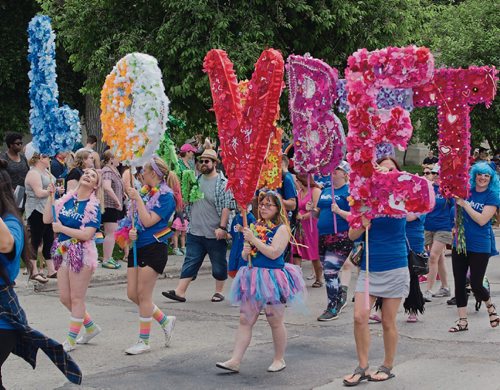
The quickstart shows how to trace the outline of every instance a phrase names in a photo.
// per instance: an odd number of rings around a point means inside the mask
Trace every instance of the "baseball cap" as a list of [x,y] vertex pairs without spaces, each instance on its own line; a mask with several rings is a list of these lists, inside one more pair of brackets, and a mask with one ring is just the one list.
[[343,160],[342,160],[337,168],[338,169],[340,169],[347,173],[350,173],[350,166],[347,161]]
[[192,145],[188,143],[185,143],[180,149],[181,152],[192,152],[196,153],[197,151],[197,149]]
[[440,168],[438,164],[435,164],[433,168],[431,170],[432,173],[439,173]]

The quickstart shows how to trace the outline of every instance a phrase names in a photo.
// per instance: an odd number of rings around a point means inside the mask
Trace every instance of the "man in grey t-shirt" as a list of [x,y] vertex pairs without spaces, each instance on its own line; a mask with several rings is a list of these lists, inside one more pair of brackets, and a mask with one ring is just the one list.
[[204,198],[186,207],[189,224],[186,243],[186,255],[183,265],[179,282],[175,290],[161,292],[166,297],[175,301],[186,302],[185,295],[190,282],[195,279],[207,253],[212,265],[212,274],[216,281],[215,286],[215,292],[212,298],[212,302],[219,302],[224,300],[222,293],[227,274],[227,262],[226,258],[227,248],[226,236],[230,209],[234,204],[231,192],[225,190],[227,182],[224,176],[216,171],[216,164],[218,160],[216,152],[207,148],[199,158],[201,165],[200,170],[202,174],[199,178],[200,190],[204,193]]

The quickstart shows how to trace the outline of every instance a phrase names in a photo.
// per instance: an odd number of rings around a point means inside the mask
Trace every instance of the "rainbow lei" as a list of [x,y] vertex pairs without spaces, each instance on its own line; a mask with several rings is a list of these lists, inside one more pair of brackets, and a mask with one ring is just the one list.
[[[265,222],[259,221],[255,224],[250,224],[250,229],[258,239],[262,242],[267,245],[267,242],[269,237],[269,233],[272,233],[274,228],[278,226],[270,221]],[[250,253],[252,257],[256,257],[258,251],[255,246],[251,245],[251,253]]]

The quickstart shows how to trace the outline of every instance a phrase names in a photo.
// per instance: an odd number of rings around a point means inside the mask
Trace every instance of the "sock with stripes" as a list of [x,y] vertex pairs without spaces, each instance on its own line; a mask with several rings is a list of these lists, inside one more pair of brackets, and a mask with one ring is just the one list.
[[146,318],[140,317],[140,331],[139,338],[145,343],[143,344],[149,345],[150,331],[151,331],[152,317]]
[[167,322],[167,317],[155,304],[152,316],[160,325],[163,329],[165,327],[168,321]]
[[83,319],[80,319],[72,317],[71,316],[70,321],[69,330],[67,338],[68,341],[73,347],[76,343],[76,339],[79,333],[83,323]]
[[88,313],[86,312],[84,317],[83,320],[83,324],[87,333],[92,333],[96,328],[94,323],[92,319]]

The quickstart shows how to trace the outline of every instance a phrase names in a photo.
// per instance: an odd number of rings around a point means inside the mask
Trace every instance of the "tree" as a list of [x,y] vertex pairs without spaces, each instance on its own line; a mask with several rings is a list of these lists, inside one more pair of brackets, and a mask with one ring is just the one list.
[[[500,60],[500,3],[496,1],[492,2],[487,0],[467,0],[460,2],[454,2],[450,4],[438,6],[433,8],[434,15],[427,23],[421,36],[422,43],[428,45],[436,55],[436,66],[463,67],[489,65],[499,66]],[[478,105],[472,110],[471,119],[472,145],[479,146],[485,139],[493,150],[500,150],[500,97],[498,93],[490,109],[486,109],[483,105]],[[437,140],[437,125],[435,108],[417,111],[416,115],[423,124],[417,132],[420,139],[427,143],[431,144]]]
[[[119,58],[130,52],[141,51],[155,56],[159,61],[168,95],[171,100],[174,115],[185,120],[190,134],[202,132],[214,135],[216,131],[208,79],[202,71],[203,58],[210,48],[221,48],[226,50],[233,61],[240,79],[250,78],[255,62],[264,48],[271,47],[281,50],[285,58],[291,53],[302,54],[308,52],[342,71],[349,55],[360,47],[372,49],[407,43],[422,24],[421,19],[428,4],[428,0],[362,0],[354,2],[339,0],[290,0],[286,1],[246,0],[229,1],[205,0],[64,0],[39,0],[45,12],[53,17],[58,34],[70,55],[69,59],[74,69],[86,75],[83,91],[97,99],[105,78]],[[287,104],[285,95],[280,107],[286,113]]]

